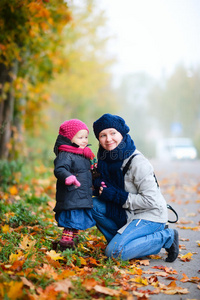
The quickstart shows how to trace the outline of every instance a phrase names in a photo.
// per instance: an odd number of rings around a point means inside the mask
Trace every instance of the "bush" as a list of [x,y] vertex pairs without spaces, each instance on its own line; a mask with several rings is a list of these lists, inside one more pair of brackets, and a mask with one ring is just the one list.
[[23,162],[18,160],[16,161],[7,161],[1,160],[0,163],[0,185],[4,188],[2,189],[6,189],[8,185],[13,185],[17,183],[17,178],[16,174],[19,174],[18,179],[21,177],[22,169],[23,171]]

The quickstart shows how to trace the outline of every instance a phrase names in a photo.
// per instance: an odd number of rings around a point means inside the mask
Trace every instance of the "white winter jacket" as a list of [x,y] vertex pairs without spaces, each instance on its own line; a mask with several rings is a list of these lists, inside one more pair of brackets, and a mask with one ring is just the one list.
[[[154,222],[162,223],[166,223],[168,219],[167,206],[166,202],[156,182],[154,174],[154,170],[149,160],[145,158],[143,154],[137,150],[131,155],[138,154],[132,160],[129,168],[126,173],[124,178],[125,182],[125,189],[129,194],[127,200],[123,206],[126,210],[127,216],[127,224],[121,228],[118,232],[122,233],[129,223],[135,219],[142,219]],[[130,158],[130,157],[123,161],[122,168],[123,169]]]

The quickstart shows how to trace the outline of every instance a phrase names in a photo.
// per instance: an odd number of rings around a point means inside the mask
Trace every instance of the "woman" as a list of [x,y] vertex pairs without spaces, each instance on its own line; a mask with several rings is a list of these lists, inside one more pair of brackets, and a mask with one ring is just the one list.
[[[93,198],[93,208],[92,213],[98,228],[103,234],[108,242],[105,254],[109,257],[119,258],[126,260],[159,253],[161,248],[165,248],[168,253],[167,262],[172,262],[177,258],[179,251],[178,231],[170,229],[165,229],[165,224],[168,219],[166,202],[160,190],[155,177],[152,165],[136,148],[133,141],[128,133],[129,128],[121,117],[109,114],[105,114],[93,123],[93,127],[96,138],[99,140],[98,161],[98,171],[101,176],[94,181],[95,194],[97,197]],[[126,174],[123,174],[123,169],[132,156],[132,160]]]

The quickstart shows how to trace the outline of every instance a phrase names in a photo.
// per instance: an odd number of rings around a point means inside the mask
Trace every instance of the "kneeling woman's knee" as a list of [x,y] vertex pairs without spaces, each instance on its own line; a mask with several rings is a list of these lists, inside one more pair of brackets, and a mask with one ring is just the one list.
[[112,244],[110,245],[109,243],[107,247],[106,246],[105,254],[107,257],[112,258],[112,257],[115,258],[120,258],[122,256],[123,248],[122,246],[115,244],[114,245]]

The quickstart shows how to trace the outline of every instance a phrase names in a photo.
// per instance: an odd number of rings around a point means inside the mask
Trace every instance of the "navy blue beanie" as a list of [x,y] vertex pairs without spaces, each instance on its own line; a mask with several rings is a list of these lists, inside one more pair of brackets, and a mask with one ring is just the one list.
[[103,115],[93,123],[93,128],[96,138],[99,139],[99,133],[103,130],[109,128],[114,128],[119,132],[121,133],[123,137],[128,133],[130,129],[129,128],[126,124],[123,118],[120,117],[116,115],[106,114]]

